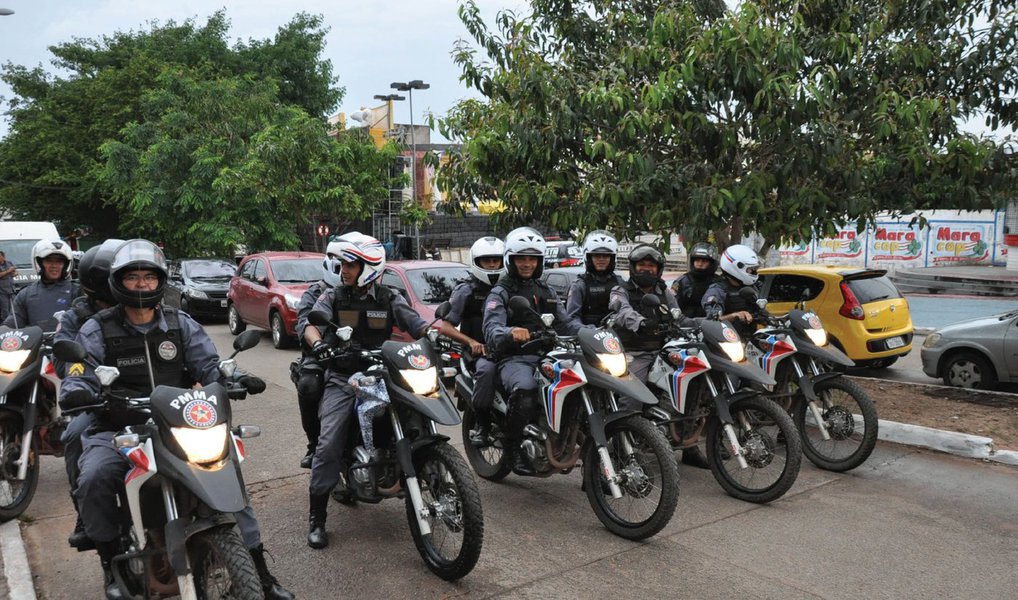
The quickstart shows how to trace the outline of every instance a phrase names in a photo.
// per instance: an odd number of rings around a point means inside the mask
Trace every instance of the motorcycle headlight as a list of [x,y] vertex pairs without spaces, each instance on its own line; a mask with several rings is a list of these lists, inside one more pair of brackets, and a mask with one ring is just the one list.
[[437,371],[436,367],[432,366],[422,370],[414,369],[401,369],[400,372],[404,380],[413,392],[418,395],[428,395],[434,392],[438,389],[438,384]]
[[31,352],[29,349],[21,349],[23,350],[8,351],[0,352],[0,370],[8,373],[12,373],[21,369],[25,362]]
[[625,354],[619,353],[617,354],[597,354],[596,357],[600,361],[602,368],[614,377],[621,377],[625,375],[627,371],[627,364]]
[[295,310],[300,301],[300,297],[290,294],[285,294],[284,297],[285,302],[288,307]]
[[745,348],[741,342],[720,342],[719,345],[721,349],[732,362],[742,362],[745,358]]
[[930,348],[936,346],[940,340],[943,334],[937,333],[932,333],[926,337],[923,343],[923,348]]
[[191,288],[187,291],[187,295],[194,299],[198,299],[205,300],[209,299],[209,296],[203,291],[199,289]]
[[828,337],[824,328],[814,328],[804,330],[810,341],[815,345],[821,347],[827,345],[828,341]]
[[219,460],[225,455],[227,448],[226,444],[228,430],[225,422],[207,429],[196,429],[181,427],[172,427],[171,431],[175,439],[184,452],[189,462],[200,464],[212,463]]

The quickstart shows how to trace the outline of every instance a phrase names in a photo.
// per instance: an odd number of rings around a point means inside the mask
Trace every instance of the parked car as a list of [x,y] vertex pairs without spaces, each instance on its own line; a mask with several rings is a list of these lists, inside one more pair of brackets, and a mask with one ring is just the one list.
[[168,263],[168,278],[163,300],[165,305],[177,308],[196,318],[205,317],[221,318],[227,316],[227,295],[231,278],[236,274],[237,266],[233,261],[227,259],[209,258],[174,259]]
[[545,263],[545,268],[571,267],[583,265],[584,259],[582,247],[577,245],[575,241],[569,240],[563,241],[550,241],[546,242]]
[[[457,283],[470,277],[469,267],[461,263],[445,261],[422,260],[388,261],[381,279],[381,283],[390,287],[402,294],[423,319],[430,321],[435,318],[434,314],[437,306],[448,299]],[[394,328],[392,338],[407,341],[413,339],[406,333]]]
[[767,298],[767,310],[777,315],[785,313],[801,300],[820,317],[831,340],[861,367],[885,368],[912,350],[913,327],[908,304],[884,270],[832,265],[790,265],[760,269],[761,283],[761,297]]
[[303,293],[313,281],[321,280],[324,255],[319,253],[299,252],[264,252],[246,256],[239,265],[237,273],[230,281],[228,296],[228,322],[231,333],[236,335],[244,331],[248,325],[270,329],[275,348],[287,348],[295,343],[296,308]]
[[1002,314],[966,320],[948,325],[935,331],[927,336],[920,351],[923,371],[929,376],[942,379],[946,385],[968,388],[988,389],[993,387],[999,382],[1018,382],[1018,310]]

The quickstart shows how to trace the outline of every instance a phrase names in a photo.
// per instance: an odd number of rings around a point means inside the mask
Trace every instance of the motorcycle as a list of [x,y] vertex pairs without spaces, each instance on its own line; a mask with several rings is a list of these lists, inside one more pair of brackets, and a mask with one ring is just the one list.
[[644,306],[658,311],[667,339],[651,366],[647,380],[657,391],[663,405],[649,406],[644,413],[669,437],[674,449],[690,448],[705,437],[707,459],[713,476],[728,494],[743,501],[758,503],[770,502],[784,495],[796,480],[801,464],[801,450],[798,434],[790,416],[776,404],[748,385],[774,385],[774,379],[745,358],[744,347],[736,331],[726,323],[704,319],[694,328],[680,327],[681,310],[666,308],[655,295],[648,294],[640,301]]
[[819,317],[811,311],[804,311],[801,303],[782,318],[771,315],[763,308],[767,300],[758,300],[754,291],[749,291],[746,296],[761,307],[756,320],[765,326],[755,332],[749,342],[758,350],[757,363],[777,382],[769,388],[768,396],[791,414],[801,437],[803,454],[819,468],[843,473],[862,464],[872,453],[878,437],[878,417],[874,403],[863,389],[839,372],[831,369],[831,365],[854,366],[855,362],[830,343]]
[[[344,455],[347,459],[343,474],[353,498],[362,502],[377,503],[387,498],[405,498],[407,517],[414,543],[429,569],[444,580],[455,580],[467,575],[475,566],[481,551],[483,539],[483,513],[476,481],[460,454],[449,444],[449,438],[437,432],[436,423],[449,426],[459,424],[460,417],[440,379],[438,359],[430,339],[423,338],[409,343],[386,340],[378,350],[360,351],[356,358],[370,365],[358,378],[351,377],[359,402],[372,408],[361,421],[361,427],[352,429]],[[348,356],[353,328],[337,326],[326,311],[314,311],[309,316],[309,322],[314,326],[335,328],[336,338],[333,349],[336,354]],[[450,306],[447,301],[437,308],[436,320],[447,314]]]
[[70,420],[61,411],[56,401],[60,383],[51,360],[53,332],[45,333],[37,325],[21,328],[0,327],[0,522],[5,522],[21,515],[30,505],[38,484],[41,455],[63,456],[64,450],[60,438]]
[[[678,493],[678,471],[675,458],[662,434],[636,410],[620,410],[618,397],[625,397],[644,404],[657,402],[645,385],[630,375],[622,347],[616,335],[608,329],[583,328],[575,337],[558,336],[551,327],[554,315],[539,315],[543,325],[522,348],[523,352],[536,352],[549,346],[536,370],[544,413],[525,427],[522,449],[538,477],[547,477],[556,474],[566,474],[582,462],[583,489],[596,516],[609,531],[625,539],[639,540],[651,537],[667,525],[675,510]],[[498,390],[493,402],[490,444],[480,448],[467,443],[465,453],[475,471],[486,480],[501,481],[513,469],[510,453],[506,452],[504,433],[508,411],[505,390]],[[467,440],[477,420],[469,401],[463,401],[464,415],[462,424],[463,440]],[[472,387],[468,369],[457,374],[457,395],[462,399],[470,399]],[[524,298],[514,297],[509,300],[509,310],[537,314]]]
[[[249,503],[240,465],[246,456],[242,440],[260,435],[259,427],[244,425],[231,427],[231,400],[242,400],[250,393],[260,393],[264,387],[247,389],[238,376],[235,355],[258,344],[261,333],[252,330],[235,338],[233,354],[218,365],[228,384],[215,383],[196,389],[157,385],[148,398],[126,398],[110,389],[120,375],[116,367],[92,365],[102,388],[95,404],[80,409],[102,411],[114,406],[149,419],[145,423],[124,428],[114,438],[114,445],[132,467],[125,476],[125,496],[132,523],[124,538],[125,551],[113,558],[110,569],[114,581],[129,598],[145,598],[178,595],[185,600],[226,597],[257,600],[264,596],[250,553],[246,550],[232,513],[242,510]],[[69,363],[89,363],[85,349],[77,342],[62,340],[53,345],[54,355]]]

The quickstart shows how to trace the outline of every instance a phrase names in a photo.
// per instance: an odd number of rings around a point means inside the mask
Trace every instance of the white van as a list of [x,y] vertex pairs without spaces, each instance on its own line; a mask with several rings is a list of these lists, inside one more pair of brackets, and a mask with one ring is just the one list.
[[38,222],[0,221],[0,249],[5,253],[6,259],[15,265],[18,271],[14,279],[16,291],[40,278],[32,262],[31,253],[35,243],[42,239],[55,240],[60,239],[57,229],[52,222]]

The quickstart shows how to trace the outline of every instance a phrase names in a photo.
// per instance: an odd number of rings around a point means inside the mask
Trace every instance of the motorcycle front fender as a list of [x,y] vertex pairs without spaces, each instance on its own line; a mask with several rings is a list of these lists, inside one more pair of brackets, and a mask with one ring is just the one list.
[[178,576],[191,574],[188,564],[186,543],[188,539],[198,533],[222,525],[232,525],[237,522],[232,514],[216,513],[206,517],[200,517],[192,519],[190,515],[179,518],[169,522],[164,526],[165,542],[166,551],[171,565]]
[[795,340],[797,351],[802,354],[820,360],[834,363],[849,367],[855,366],[855,362],[834,345],[830,343],[823,347],[817,346],[807,339],[796,336]]
[[232,513],[242,510],[249,502],[234,443],[227,443],[227,453],[220,468],[213,470],[204,469],[179,458],[170,451],[160,439],[153,438],[157,464],[161,475],[170,479],[177,485],[186,489],[215,512]]
[[711,367],[714,370],[726,373],[743,380],[747,380],[765,385],[775,385],[777,381],[765,371],[756,365],[746,360],[740,363],[732,361],[725,357],[710,351],[706,351]]
[[395,384],[387,378],[386,384],[391,400],[405,405],[429,419],[442,425],[451,426],[458,425],[461,421],[460,413],[450,399],[443,383],[439,380],[439,390],[436,396],[430,397],[416,395]]
[[719,419],[722,424],[730,424],[735,423],[731,415],[730,406],[735,403],[741,400],[760,395],[756,392],[751,390],[739,390],[732,394],[720,394],[714,398],[715,417]]
[[632,398],[644,404],[657,404],[658,400],[647,386],[629,372],[622,377],[614,377],[583,360],[583,368],[589,385],[614,392],[617,395]]

